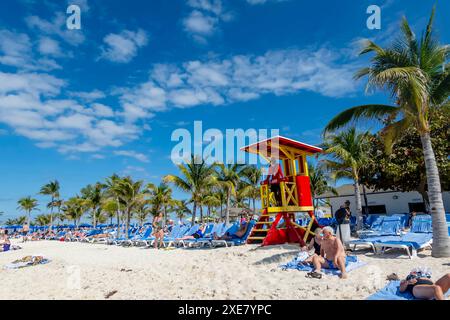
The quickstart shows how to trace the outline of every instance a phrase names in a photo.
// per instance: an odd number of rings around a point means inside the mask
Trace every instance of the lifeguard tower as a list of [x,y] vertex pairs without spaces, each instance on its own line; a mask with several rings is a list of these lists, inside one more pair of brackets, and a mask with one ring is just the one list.
[[[314,236],[313,232],[319,225],[314,215],[314,210],[313,205],[306,157],[322,152],[321,148],[313,146],[297,141],[280,136],[276,136],[241,148],[242,151],[257,154],[269,162],[273,156],[281,161],[280,165],[284,176],[279,183],[281,198],[277,200],[267,181],[262,182],[260,187],[262,208],[260,216],[248,238],[247,243],[255,244],[260,243],[264,246],[287,243],[298,243],[303,246],[310,238]],[[310,216],[310,220],[307,226],[303,227],[296,223],[295,218],[296,214],[301,212],[306,213]]]

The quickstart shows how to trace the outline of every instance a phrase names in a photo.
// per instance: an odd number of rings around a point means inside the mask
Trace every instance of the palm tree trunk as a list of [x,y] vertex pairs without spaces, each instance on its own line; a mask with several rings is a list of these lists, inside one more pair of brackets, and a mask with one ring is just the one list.
[[125,235],[126,239],[129,239],[130,219],[131,221],[131,212],[130,208],[127,208],[126,211],[126,226]]
[[355,179],[354,187],[356,206],[357,229],[357,230],[361,230],[363,225],[362,208],[362,201],[360,191],[359,182]]
[[117,206],[118,210],[117,208],[117,238],[121,237],[120,236],[120,208],[118,199],[116,197]]
[[256,201],[255,197],[252,198],[253,206],[253,211],[255,215],[256,213]]
[[226,210],[226,215],[225,220],[226,224],[229,224],[229,218],[230,208],[231,192],[231,187],[228,187],[227,191],[227,195]]
[[94,208],[93,213],[93,227],[96,228],[96,215],[97,211],[96,213],[96,208]]
[[52,196],[51,200],[51,204],[52,204],[50,208],[50,224],[49,231],[52,231],[53,223],[53,211],[54,197]]
[[430,133],[426,132],[426,133],[421,134],[421,139],[423,150],[427,178],[429,202],[430,206],[430,211],[432,218],[433,236],[432,257],[450,257],[450,239],[446,222],[445,213],[442,196],[440,178],[431,141]]
[[166,211],[166,207],[164,204],[163,209],[163,227],[165,227],[167,218],[166,215],[167,211],[166,213],[167,209]]
[[192,226],[195,222],[197,208],[197,204],[195,200],[193,203],[193,210],[192,215],[191,224]]
[[201,205],[199,206],[200,214],[200,223],[203,223],[203,206]]

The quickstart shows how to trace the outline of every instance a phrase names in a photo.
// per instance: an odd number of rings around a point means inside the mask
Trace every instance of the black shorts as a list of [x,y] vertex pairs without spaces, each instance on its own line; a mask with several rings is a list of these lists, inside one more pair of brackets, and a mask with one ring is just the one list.
[[193,235],[193,236],[195,239],[199,239],[200,237],[200,235],[196,233],[194,234]]

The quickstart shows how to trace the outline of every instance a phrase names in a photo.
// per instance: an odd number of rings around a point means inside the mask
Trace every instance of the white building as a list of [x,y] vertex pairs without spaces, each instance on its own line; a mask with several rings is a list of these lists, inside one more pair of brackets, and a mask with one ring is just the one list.
[[[425,212],[425,207],[423,199],[420,193],[416,192],[379,191],[370,190],[366,188],[367,205],[370,213],[379,214],[387,213],[390,214],[409,213],[413,211],[420,212]],[[329,202],[331,211],[333,213],[343,205],[347,200],[350,201],[350,208],[353,213],[356,207],[354,192],[354,186],[351,184],[347,184],[336,188],[338,196],[329,193],[323,194],[320,198]],[[450,212],[450,192],[443,192],[444,207],[447,213]],[[361,189],[361,196],[363,211],[364,213],[365,202],[364,195]]]

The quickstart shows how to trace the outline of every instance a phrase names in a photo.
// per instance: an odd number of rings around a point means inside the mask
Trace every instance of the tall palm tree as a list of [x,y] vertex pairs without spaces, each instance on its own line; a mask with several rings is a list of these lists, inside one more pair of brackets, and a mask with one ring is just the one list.
[[192,221],[195,222],[196,214],[200,199],[203,193],[204,193],[214,185],[216,181],[215,176],[215,165],[210,165],[203,159],[191,155],[191,161],[185,164],[177,165],[181,175],[180,176],[172,175],[168,175],[163,178],[165,182],[171,183],[183,191],[191,194],[193,204],[192,217]]
[[47,207],[50,208],[50,230],[52,229],[53,223],[53,211],[54,207],[57,207],[57,202],[55,201],[59,200],[60,196],[60,185],[58,181],[54,180],[55,181],[51,181],[43,186],[38,194],[50,196],[52,200],[48,203]]
[[101,215],[101,204],[103,197],[103,190],[105,186],[98,182],[94,185],[88,185],[85,187],[81,189],[81,193],[82,197],[89,201],[89,202],[92,212],[91,216],[92,216],[93,221],[92,221],[94,228],[96,228],[98,219]]
[[260,184],[262,180],[263,174],[261,169],[253,165],[249,165],[242,170],[242,176],[244,184],[243,187],[248,196],[252,201],[253,213],[256,214],[256,201],[260,196]]
[[135,181],[130,177],[124,177],[119,180],[117,184],[116,190],[119,201],[124,207],[124,213],[126,221],[125,236],[126,238],[130,237],[128,231],[130,227],[130,223],[134,209],[138,206],[143,197],[142,190],[143,181]]
[[323,194],[329,192],[335,195],[339,195],[334,187],[330,186],[330,178],[325,171],[324,167],[321,163],[313,164],[312,162],[308,162],[308,169],[310,181],[311,190],[313,198],[313,205],[315,209],[319,206],[319,201],[318,196]]
[[229,164],[225,165],[223,164],[219,164],[217,174],[217,182],[221,185],[227,190],[225,220],[228,225],[229,221],[230,205],[232,195],[236,195],[236,189],[242,175],[242,171],[245,167],[241,165],[237,164]]
[[111,209],[113,207],[110,202],[113,201],[116,203],[115,207],[117,211],[116,210],[117,228],[117,232],[116,236],[120,238],[120,234],[121,226],[120,228],[121,218],[121,212],[122,206],[119,200],[119,183],[121,179],[117,174],[113,174],[112,176],[107,178],[105,184],[106,188],[105,193],[105,195],[108,199],[108,209]]
[[349,130],[341,132],[337,134],[331,134],[327,136],[323,145],[325,154],[329,155],[329,159],[322,160],[326,167],[331,171],[331,175],[334,179],[347,178],[353,179],[354,185],[354,191],[356,206],[357,228],[358,230],[362,228],[362,204],[360,190],[360,171],[366,166],[368,159],[368,143],[369,135],[367,132],[363,133],[358,133],[355,128],[350,128]]
[[434,37],[432,28],[435,12],[434,7],[427,26],[420,40],[415,36],[406,18],[402,20],[401,27],[402,35],[397,41],[385,49],[369,40],[360,54],[374,53],[370,66],[361,70],[356,74],[356,78],[368,77],[368,89],[373,88],[387,90],[395,101],[395,105],[366,105],[354,107],[341,113],[331,120],[325,130],[329,132],[345,125],[351,121],[363,118],[376,119],[384,117],[391,121],[383,130],[385,145],[389,151],[393,144],[401,136],[405,128],[413,125],[418,130],[423,148],[425,163],[429,199],[433,223],[433,241],[432,256],[437,257],[450,257],[450,240],[446,224],[439,173],[431,141],[429,117],[430,109],[449,103],[450,87],[450,66],[447,62],[450,54],[449,45],[441,45]]
[[31,213],[33,210],[37,210],[38,204],[37,200],[28,196],[29,197],[22,198],[18,200],[18,209],[26,212],[27,214],[27,224],[30,225],[31,221]]

